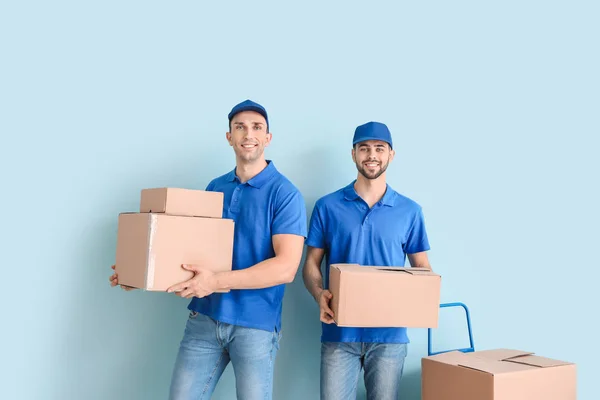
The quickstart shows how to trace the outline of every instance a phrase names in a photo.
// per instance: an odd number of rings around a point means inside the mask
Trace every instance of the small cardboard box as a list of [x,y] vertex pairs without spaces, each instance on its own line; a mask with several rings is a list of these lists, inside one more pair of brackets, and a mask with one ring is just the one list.
[[422,400],[576,400],[576,364],[541,357],[529,352],[504,349],[498,349],[468,353],[455,351],[427,357],[422,359]]
[[329,289],[333,296],[331,303],[335,321],[338,326],[359,327],[405,327],[420,328],[437,327],[439,311],[441,283],[441,277],[430,270],[421,268],[387,267],[361,266],[357,264],[331,264],[330,269]]
[[220,192],[174,188],[154,188],[141,190],[140,213],[163,213],[171,215],[222,218],[224,194]]
[[232,263],[234,228],[234,221],[229,219],[190,217],[148,213],[123,213],[119,215],[116,254],[116,270],[121,284],[151,291],[164,291],[173,285],[192,278],[193,272],[182,269],[182,264],[196,264],[208,267],[215,272],[232,270]]

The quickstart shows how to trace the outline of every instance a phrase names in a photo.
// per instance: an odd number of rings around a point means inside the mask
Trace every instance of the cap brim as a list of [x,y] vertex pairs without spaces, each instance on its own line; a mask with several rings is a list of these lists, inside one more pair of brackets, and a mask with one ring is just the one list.
[[373,137],[367,136],[369,137],[364,137],[359,140],[355,141],[353,141],[353,146],[359,143],[370,140],[375,140],[384,142],[389,144],[392,149],[393,147],[392,143],[391,143],[386,140],[384,140],[379,137]]

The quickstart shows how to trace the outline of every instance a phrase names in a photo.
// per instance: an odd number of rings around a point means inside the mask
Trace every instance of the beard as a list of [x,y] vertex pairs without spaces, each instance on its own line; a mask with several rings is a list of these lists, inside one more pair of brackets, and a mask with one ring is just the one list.
[[373,180],[378,178],[386,171],[389,164],[389,160],[385,163],[386,164],[380,163],[380,169],[373,172],[371,172],[366,168],[361,165],[362,164],[356,163],[357,171],[364,177],[369,180]]

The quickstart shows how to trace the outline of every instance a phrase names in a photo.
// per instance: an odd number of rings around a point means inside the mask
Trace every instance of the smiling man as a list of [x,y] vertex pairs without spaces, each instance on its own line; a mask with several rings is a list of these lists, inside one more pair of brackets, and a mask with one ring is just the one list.
[[[307,229],[305,202],[297,188],[276,169],[273,162],[265,159],[264,151],[272,139],[266,109],[255,102],[248,100],[235,106],[228,115],[229,127],[226,137],[236,156],[236,166],[232,171],[211,181],[205,190],[224,192],[223,218],[233,219],[235,223],[232,272],[212,273],[208,265],[189,265],[184,267],[196,273],[191,280],[172,286],[168,291],[192,299],[188,307],[190,311],[173,372],[170,393],[171,400],[197,400],[210,398],[226,366],[231,362],[235,374],[237,398],[247,400],[272,399],[273,369],[281,335],[281,315],[285,284],[293,281],[300,263]],[[116,273],[110,277],[112,286],[118,285],[118,277]]]
[[[270,399],[272,395],[274,362],[280,339],[282,303],[285,284],[293,281],[300,263],[307,229],[305,204],[298,189],[276,169],[273,162],[265,159],[264,151],[272,139],[266,110],[255,102],[248,100],[235,106],[228,115],[230,128],[226,137],[236,156],[236,166],[234,170],[211,181],[205,190],[224,192],[223,218],[234,219],[235,227],[232,272],[213,274],[204,266],[187,267],[195,272],[194,278],[168,289],[184,297],[193,298],[189,306],[190,314],[175,366],[171,388],[171,399],[209,399],[225,367],[231,361],[235,373],[237,399]],[[226,293],[214,293],[224,289],[231,290]]]
[[370,122],[356,128],[353,140],[352,158],[358,171],[357,179],[345,187],[318,200],[313,211],[307,241],[308,249],[303,271],[305,285],[319,305],[322,324],[321,367],[321,398],[327,400],[347,400],[356,398],[359,374],[363,368],[368,399],[379,400],[396,400],[406,354],[408,339],[405,328],[366,328],[338,327],[334,322],[335,317],[330,307],[331,293],[328,289],[328,278],[323,286],[322,261],[326,256],[325,278],[329,276],[330,265],[337,263],[352,263],[371,266],[404,266],[407,255],[412,267],[430,267],[426,251],[429,247],[422,211],[418,204],[394,191],[386,182],[386,171],[395,154],[389,129],[382,123]]

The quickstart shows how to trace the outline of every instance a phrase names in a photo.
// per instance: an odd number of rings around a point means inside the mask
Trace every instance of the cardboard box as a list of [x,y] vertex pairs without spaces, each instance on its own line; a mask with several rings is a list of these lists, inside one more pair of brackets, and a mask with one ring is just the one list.
[[123,213],[119,215],[116,255],[116,269],[120,284],[153,291],[164,291],[174,284],[190,279],[193,273],[182,268],[181,264],[195,264],[207,266],[216,272],[232,270],[232,263],[234,228],[234,220],[194,217],[175,216],[163,214],[143,213]]
[[428,357],[422,359],[422,400],[576,400],[576,364],[536,356],[532,353],[515,350],[499,349],[469,353],[455,351]]
[[171,215],[204,217],[217,218],[222,218],[224,195],[220,192],[216,192],[175,188],[154,188],[141,190],[140,213],[163,213]]
[[332,264],[330,268],[329,287],[333,297],[331,303],[335,321],[338,326],[360,327],[409,327],[420,328],[437,327],[440,301],[441,277],[428,269],[419,268],[361,266],[357,264]]

